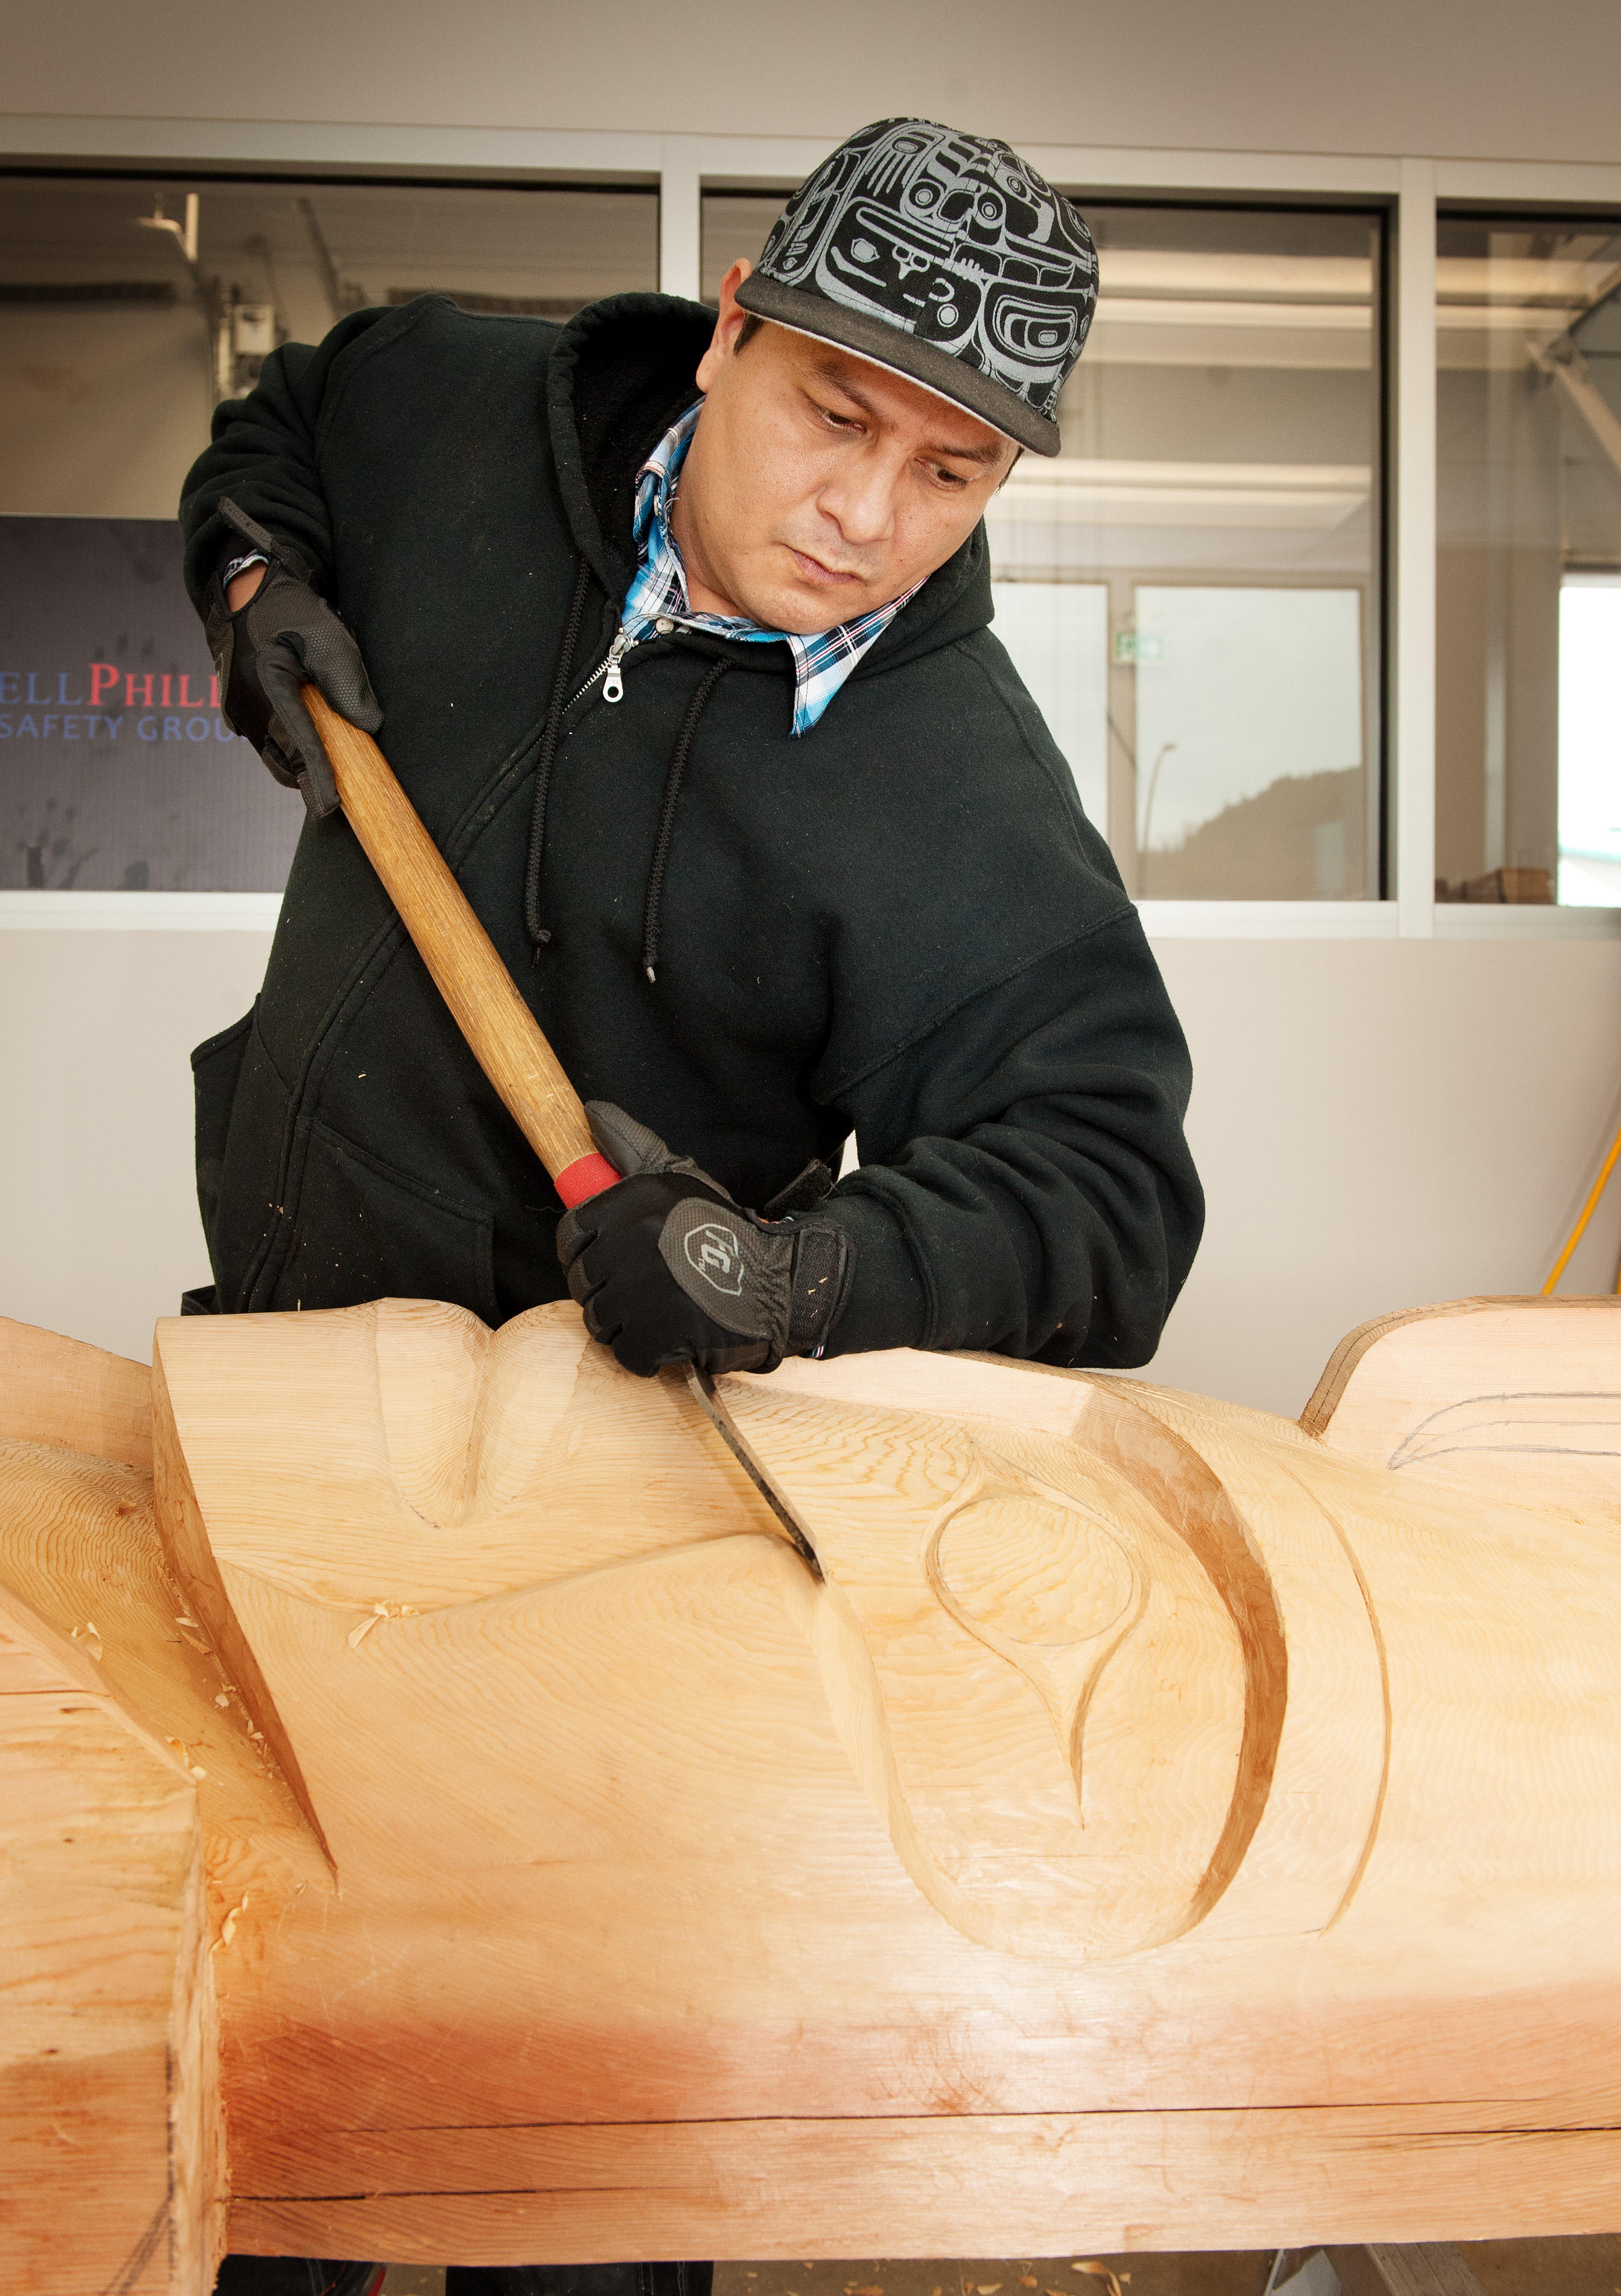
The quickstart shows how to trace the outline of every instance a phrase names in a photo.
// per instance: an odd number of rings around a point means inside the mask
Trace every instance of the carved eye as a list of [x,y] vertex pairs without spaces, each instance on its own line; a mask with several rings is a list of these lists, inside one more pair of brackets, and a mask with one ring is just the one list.
[[936,1543],[935,1562],[942,1583],[964,1614],[992,1634],[1014,1643],[1060,1645],[1092,1639],[1117,1623],[1134,1600],[1136,1580],[1131,1562],[1116,1534],[1101,1521],[1031,1490],[991,1485],[946,1523]]

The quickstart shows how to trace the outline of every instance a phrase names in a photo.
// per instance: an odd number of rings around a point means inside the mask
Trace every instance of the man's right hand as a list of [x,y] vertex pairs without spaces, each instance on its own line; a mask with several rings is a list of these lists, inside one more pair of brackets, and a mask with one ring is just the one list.
[[337,711],[363,730],[375,734],[384,722],[356,642],[340,619],[310,586],[308,567],[295,551],[277,543],[230,503],[228,521],[266,552],[267,563],[247,570],[233,580],[228,595],[217,574],[205,611],[205,631],[217,672],[223,714],[233,729],[251,742],[277,781],[299,789],[311,818],[319,819],[338,809],[340,801],[329,759],[299,692],[303,683],[314,683]]

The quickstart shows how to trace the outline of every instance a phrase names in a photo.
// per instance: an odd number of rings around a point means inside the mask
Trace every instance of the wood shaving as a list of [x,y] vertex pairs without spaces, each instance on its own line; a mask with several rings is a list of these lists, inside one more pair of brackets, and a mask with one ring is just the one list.
[[382,1620],[411,1617],[418,1614],[415,1606],[380,1602],[373,1604],[373,1614],[349,1633],[347,1638],[348,1647],[356,1652],[368,1634]]
[[176,1750],[191,1777],[198,1782],[207,1778],[208,1774],[205,1767],[192,1762],[185,1742],[177,1737],[168,1736],[165,1742]]
[[1087,2259],[1071,2263],[1070,2269],[1075,2272],[1101,2278],[1106,2282],[1108,2288],[1108,2296],[1122,2296],[1122,2285],[1131,2280],[1131,2274],[1127,2272],[1118,2274],[1099,2259]]
[[84,1639],[93,1657],[99,1660],[102,1653],[102,1644],[98,1629],[93,1622],[86,1622],[81,1626],[77,1626],[70,1630],[70,1639],[77,1642]]
[[230,1698],[227,1693],[223,1692],[216,1694],[214,1702],[217,1707],[223,1710],[228,1709],[230,1702]]
[[210,1954],[229,1947],[233,1941],[239,1917],[246,1912],[250,1900],[246,1892],[240,1903],[226,1913],[222,1926],[220,1936],[210,1948]]

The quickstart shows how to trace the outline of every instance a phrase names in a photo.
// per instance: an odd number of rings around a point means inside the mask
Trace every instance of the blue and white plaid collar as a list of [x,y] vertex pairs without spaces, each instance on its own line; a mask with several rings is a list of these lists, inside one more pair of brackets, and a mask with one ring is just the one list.
[[922,585],[916,584],[899,597],[848,623],[810,636],[766,629],[749,619],[693,611],[689,608],[684,564],[667,523],[679,475],[703,405],[701,397],[669,430],[638,471],[634,529],[639,567],[626,594],[619,634],[635,643],[651,636],[661,619],[735,640],[788,644],[797,674],[791,734],[800,736],[815,726],[858,661]]

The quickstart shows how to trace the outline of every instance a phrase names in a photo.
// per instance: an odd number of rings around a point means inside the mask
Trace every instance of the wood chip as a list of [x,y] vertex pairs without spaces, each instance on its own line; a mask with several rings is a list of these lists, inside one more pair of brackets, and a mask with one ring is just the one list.
[[170,1735],[165,1741],[178,1752],[191,1777],[198,1781],[205,1779],[208,1774],[205,1768],[192,1762],[187,1747],[183,1740]]
[[386,1619],[398,1619],[418,1615],[414,1606],[379,1602],[373,1604],[373,1615],[350,1632],[346,1639],[351,1651],[357,1650],[365,1637],[379,1622]]
[[209,1948],[211,1954],[229,1947],[234,1937],[238,1919],[247,1909],[250,1900],[246,1892],[240,1903],[226,1913],[222,1926],[220,1936]]
[[1071,2262],[1070,2269],[1075,2272],[1101,2278],[1106,2282],[1108,2288],[1108,2296],[1122,2296],[1122,2284],[1130,2282],[1130,2272],[1119,2274],[1097,2259]]

